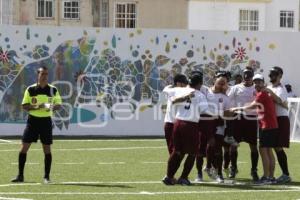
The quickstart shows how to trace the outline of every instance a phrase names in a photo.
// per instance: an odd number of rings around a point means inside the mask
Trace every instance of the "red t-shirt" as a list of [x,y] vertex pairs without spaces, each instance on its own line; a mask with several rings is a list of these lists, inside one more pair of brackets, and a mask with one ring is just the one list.
[[255,101],[263,105],[263,109],[260,108],[258,112],[260,118],[259,123],[261,129],[273,129],[278,128],[277,118],[276,115],[275,104],[272,98],[273,97],[270,97],[268,93],[264,91],[262,91],[257,93],[256,92],[256,96]]

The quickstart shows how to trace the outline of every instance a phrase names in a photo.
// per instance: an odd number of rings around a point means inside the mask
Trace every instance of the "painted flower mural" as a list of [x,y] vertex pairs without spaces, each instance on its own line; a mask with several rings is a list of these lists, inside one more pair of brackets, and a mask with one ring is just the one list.
[[[27,27],[24,34],[25,42],[18,48],[14,48],[0,42],[0,118],[0,122],[24,121],[25,115],[20,108],[21,101],[24,89],[29,85],[34,83],[36,79],[35,71],[42,63],[49,68],[49,82],[55,82],[62,96],[70,96],[63,101],[72,106],[73,111],[66,107],[56,114],[57,117],[55,121],[56,127],[60,129],[68,129],[70,123],[77,123],[75,115],[82,104],[90,104],[94,103],[99,107],[104,106],[110,110],[110,118],[114,119],[115,113],[111,110],[115,104],[121,102],[129,102],[132,106],[132,113],[139,112],[152,107],[160,102],[160,94],[165,85],[172,84],[175,74],[180,73],[188,75],[195,70],[202,71],[204,75],[204,81],[206,85],[211,85],[216,71],[221,69],[231,71],[233,75],[239,74],[247,65],[255,70],[260,70],[260,62],[251,56],[260,51],[260,47],[256,45],[256,39],[241,40],[234,36],[230,41],[225,42],[221,41],[207,42],[209,36],[201,36],[201,31],[197,35],[186,33],[173,37],[171,33],[160,33],[154,32],[146,34],[140,29],[126,34],[117,33],[112,30],[103,34],[99,31],[85,31],[76,33],[77,37],[70,40],[67,35],[62,35],[58,29],[50,33],[43,31],[36,33]],[[86,110],[84,113],[86,121],[95,119],[97,114]],[[138,109],[136,105],[140,102],[147,102],[145,107]],[[72,87],[62,83],[61,81],[68,82]],[[4,45],[10,47],[4,50]],[[9,38],[6,43],[13,40]],[[60,42],[54,44],[55,40]]]

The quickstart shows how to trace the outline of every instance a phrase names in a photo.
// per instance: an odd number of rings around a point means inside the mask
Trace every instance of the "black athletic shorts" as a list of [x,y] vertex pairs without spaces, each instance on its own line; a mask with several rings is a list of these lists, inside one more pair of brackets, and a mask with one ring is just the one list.
[[52,132],[53,127],[51,117],[35,117],[31,115],[29,115],[27,121],[26,127],[23,134],[22,142],[27,143],[38,142],[36,141],[40,138],[42,144],[49,145],[53,143],[53,139]]
[[265,130],[261,129],[259,131],[259,145],[260,147],[271,148],[277,147],[278,141],[278,129],[269,129]]

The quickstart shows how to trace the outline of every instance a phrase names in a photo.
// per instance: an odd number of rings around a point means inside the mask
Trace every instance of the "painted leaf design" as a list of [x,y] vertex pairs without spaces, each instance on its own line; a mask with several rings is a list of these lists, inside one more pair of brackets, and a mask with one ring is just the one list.
[[162,66],[169,62],[170,59],[167,57],[163,55],[159,55],[158,57],[157,55],[155,62],[156,66]]

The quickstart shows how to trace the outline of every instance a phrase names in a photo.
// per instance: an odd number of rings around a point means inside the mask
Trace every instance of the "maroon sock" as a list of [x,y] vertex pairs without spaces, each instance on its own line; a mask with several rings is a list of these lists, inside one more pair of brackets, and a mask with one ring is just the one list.
[[189,175],[194,165],[195,157],[195,155],[193,155],[189,154],[186,159],[184,164],[184,168],[180,177],[186,179],[188,179],[188,175]]
[[224,169],[227,169],[229,167],[230,161],[230,155],[229,151],[224,151]]
[[167,175],[169,178],[173,178],[178,169],[183,158],[183,156],[175,152],[173,152],[170,156],[168,162],[167,171]]
[[196,159],[196,165],[198,172],[198,174],[202,172],[203,165],[204,161],[204,158],[201,156],[197,156]]
[[211,168],[213,163],[214,157],[214,147],[209,145],[208,146],[206,150],[207,162],[206,168]]
[[237,164],[238,152],[236,151],[231,151],[230,155],[231,165],[233,169],[237,169]]

